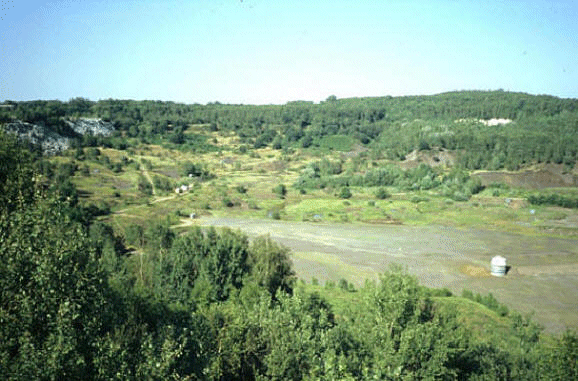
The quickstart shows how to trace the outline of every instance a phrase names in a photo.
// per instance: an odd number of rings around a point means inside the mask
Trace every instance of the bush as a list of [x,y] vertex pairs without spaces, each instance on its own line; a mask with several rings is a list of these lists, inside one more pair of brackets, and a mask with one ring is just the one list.
[[159,176],[157,175],[153,175],[153,183],[155,188],[159,190],[167,191],[171,191],[173,189],[173,185],[171,181],[168,178]]
[[470,196],[463,192],[457,191],[453,193],[454,194],[450,197],[455,201],[468,201],[470,198]]
[[385,188],[381,187],[377,189],[377,190],[375,193],[376,198],[382,200],[391,197],[391,196],[387,190]]
[[147,196],[153,195],[152,194],[152,186],[150,182],[142,175],[139,175],[139,177],[137,183],[137,187],[138,191]]
[[279,184],[272,189],[272,192],[278,195],[281,199],[285,198],[287,191],[286,186],[283,184]]
[[268,217],[273,219],[276,220],[280,220],[281,216],[280,217],[280,212],[277,210],[273,211],[269,211],[268,213]]
[[353,196],[351,190],[347,187],[342,187],[338,195],[340,198],[347,199]]
[[416,196],[418,195],[411,197],[411,202],[416,203],[416,204],[420,202],[426,202],[430,201],[429,198],[422,196]]
[[566,208],[578,208],[578,195],[574,194],[543,193],[530,194],[527,199],[531,204],[536,205],[551,205],[558,206]]
[[338,282],[338,287],[343,290],[346,291],[350,291],[352,287],[351,288],[347,280],[343,278],[341,278]]

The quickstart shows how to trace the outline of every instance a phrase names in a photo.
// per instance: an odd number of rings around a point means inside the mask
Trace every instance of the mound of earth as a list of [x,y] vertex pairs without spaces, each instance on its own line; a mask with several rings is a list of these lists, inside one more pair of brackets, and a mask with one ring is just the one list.
[[563,173],[563,165],[548,164],[539,168],[517,172],[497,171],[485,171],[472,174],[473,177],[478,177],[481,181],[483,186],[487,186],[493,183],[502,183],[514,187],[518,187],[528,189],[540,189],[558,187],[574,187],[578,186],[578,175],[571,173]]
[[418,166],[422,163],[429,165],[430,167],[445,166],[449,167],[454,165],[455,161],[455,154],[449,151],[441,149],[439,150],[427,150],[419,151],[415,150],[407,155],[404,161],[400,162],[400,166],[405,169],[414,168]]

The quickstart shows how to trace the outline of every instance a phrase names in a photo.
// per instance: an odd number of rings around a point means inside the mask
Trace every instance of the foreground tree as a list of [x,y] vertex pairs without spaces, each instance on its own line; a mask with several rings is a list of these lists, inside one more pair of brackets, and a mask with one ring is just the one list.
[[84,227],[70,218],[64,203],[44,201],[39,204],[1,217],[0,222],[0,300],[0,370],[2,379],[80,379],[93,372],[92,349],[96,339],[106,330],[111,318],[106,275],[99,270],[97,252],[88,238]]

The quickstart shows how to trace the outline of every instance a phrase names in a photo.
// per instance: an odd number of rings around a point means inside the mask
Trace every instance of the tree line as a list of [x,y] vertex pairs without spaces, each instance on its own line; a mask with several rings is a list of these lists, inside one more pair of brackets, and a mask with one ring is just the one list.
[[[461,91],[428,96],[381,97],[338,99],[333,96],[318,104],[301,101],[278,105],[229,105],[216,102],[205,105],[155,101],[107,100],[91,101],[79,97],[66,102],[54,101],[4,102],[8,107],[0,108],[0,122],[19,120],[49,125],[65,135],[74,135],[61,120],[65,117],[97,117],[114,123],[118,131],[115,137],[103,139],[96,137],[79,138],[80,144],[124,147],[136,141],[170,144],[178,148],[201,151],[215,149],[202,133],[183,133],[193,125],[203,125],[206,131],[234,132],[248,145],[257,148],[268,146],[278,149],[324,147],[325,137],[345,136],[370,149],[377,158],[401,159],[414,150],[447,149],[459,152],[458,163],[469,169],[503,169],[514,170],[533,163],[552,162],[572,167],[577,159],[578,100],[500,91]],[[511,123],[500,125],[487,125],[481,122],[492,118],[510,119]]]

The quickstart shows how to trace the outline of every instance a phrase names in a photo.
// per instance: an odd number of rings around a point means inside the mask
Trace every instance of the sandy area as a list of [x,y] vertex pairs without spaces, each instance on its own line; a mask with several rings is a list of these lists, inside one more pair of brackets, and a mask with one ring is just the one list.
[[[446,287],[458,295],[464,288],[483,294],[491,293],[510,308],[524,313],[535,312],[535,319],[550,332],[560,332],[567,328],[578,329],[578,240],[557,238],[530,237],[494,231],[466,230],[436,226],[424,227],[326,224],[229,218],[204,218],[199,221],[204,225],[227,226],[244,231],[251,237],[267,234],[292,249],[294,265],[299,277],[309,281],[313,276],[321,281],[345,278],[360,285],[367,278],[374,279],[392,263],[397,263],[407,267],[409,273],[416,275],[422,284],[431,287]],[[505,256],[511,269],[506,276],[501,278],[489,276],[490,259],[497,254]]]

